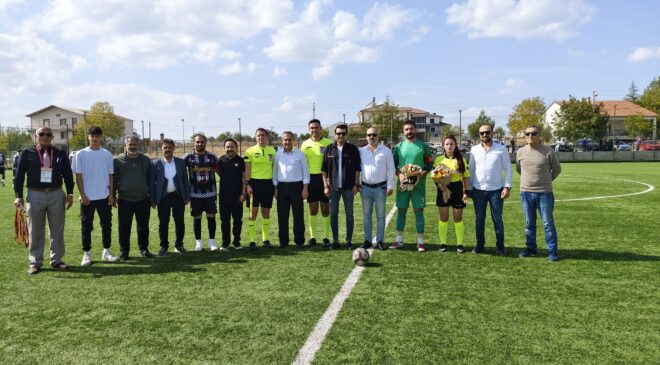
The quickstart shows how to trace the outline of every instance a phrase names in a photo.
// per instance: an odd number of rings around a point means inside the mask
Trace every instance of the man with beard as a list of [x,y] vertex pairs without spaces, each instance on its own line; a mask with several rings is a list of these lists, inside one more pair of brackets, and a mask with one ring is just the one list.
[[118,207],[118,221],[119,243],[121,252],[119,260],[129,260],[130,238],[133,218],[135,215],[139,253],[141,257],[153,257],[148,248],[149,242],[150,201],[149,194],[149,177],[151,173],[151,162],[149,158],[138,151],[139,139],[135,136],[127,136],[125,140],[125,152],[119,155],[114,161],[115,181],[113,195],[116,199]]
[[432,153],[427,144],[420,140],[416,139],[416,124],[408,119],[403,126],[403,133],[406,139],[397,144],[393,150],[393,156],[396,172],[399,178],[399,186],[406,178],[405,174],[400,170],[405,166],[409,164],[418,166],[423,169],[422,173],[417,177],[418,181],[411,191],[402,191],[401,188],[397,189],[396,200],[396,205],[398,209],[396,228],[396,239],[389,249],[395,249],[403,247],[403,232],[405,228],[406,220],[406,213],[411,202],[412,204],[415,217],[417,237],[417,247],[418,251],[423,252],[426,250],[424,244],[424,217],[423,210],[425,207],[425,182],[427,174],[432,170]]
[[[224,143],[225,154],[219,158],[218,167],[218,175],[220,176],[219,199],[222,239],[221,251],[226,251],[229,246],[231,238],[231,233],[233,233],[233,247],[236,249],[241,249],[240,239],[242,224],[242,204],[245,200],[245,187],[244,183],[245,165],[244,161],[236,152],[238,144],[235,139],[228,138]],[[233,217],[233,229],[230,233],[230,225]]]
[[275,149],[268,145],[268,132],[263,128],[258,128],[255,133],[256,145],[251,147],[246,150],[244,159],[246,167],[245,178],[246,190],[248,195],[247,206],[251,208],[248,221],[248,237],[250,241],[249,248],[253,250],[257,248],[255,240],[256,230],[256,219],[259,212],[259,208],[261,208],[262,225],[262,237],[263,247],[268,248],[273,248],[269,241],[270,229],[270,212],[272,205],[274,194],[274,189],[272,180],[273,176],[273,163],[275,156]]
[[188,171],[191,189],[190,196],[190,209],[193,220],[193,228],[196,242],[194,251],[202,251],[201,225],[202,214],[206,213],[209,234],[208,247],[211,251],[216,251],[218,248],[215,240],[216,228],[215,214],[217,213],[216,198],[217,194],[216,190],[215,169],[217,162],[217,158],[215,154],[206,151],[207,138],[203,133],[196,133],[194,136],[194,151],[187,153],[184,157]]
[[173,156],[175,147],[173,139],[163,139],[161,149],[163,153],[163,158],[153,162],[152,171],[150,179],[150,188],[151,206],[158,208],[160,248],[157,256],[165,256],[169,248],[168,234],[169,228],[170,214],[172,215],[175,225],[175,252],[182,254],[187,252],[183,245],[183,240],[185,231],[184,218],[184,209],[190,200],[190,184],[184,160]]
[[323,192],[324,187],[321,170],[324,152],[328,146],[332,144],[331,140],[322,136],[322,131],[321,122],[317,119],[313,119],[309,121],[308,126],[311,137],[301,144],[301,149],[306,157],[310,174],[309,195],[307,199],[309,207],[309,218],[310,238],[307,244],[308,248],[316,245],[316,235],[319,206],[321,211],[324,233],[323,244],[326,248],[330,247],[330,218],[329,199]]
[[[484,232],[485,228],[486,206],[490,205],[491,217],[495,228],[497,253],[503,256],[507,254],[504,243],[504,227],[502,218],[503,206],[503,200],[509,197],[511,186],[511,163],[507,149],[502,145],[492,141],[493,125],[485,124],[479,127],[480,144],[473,146],[470,151],[469,163],[470,183],[472,188],[469,194],[474,202],[475,218],[476,245],[472,252],[476,254],[484,252],[485,239]],[[505,173],[505,181],[501,180],[503,172]]]

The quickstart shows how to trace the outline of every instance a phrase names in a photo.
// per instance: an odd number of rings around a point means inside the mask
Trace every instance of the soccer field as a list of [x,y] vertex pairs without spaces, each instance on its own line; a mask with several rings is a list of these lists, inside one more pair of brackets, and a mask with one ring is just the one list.
[[[376,251],[341,310],[315,358],[314,364],[536,364],[540,363],[591,364],[656,364],[660,362],[660,190],[660,163],[566,163],[555,185],[555,214],[561,260],[553,264],[546,260],[541,223],[538,228],[540,256],[523,260],[516,257],[524,245],[524,226],[515,171],[511,197],[505,202],[504,219],[508,258],[494,255],[494,232],[488,216],[486,227],[487,253],[479,255],[468,253],[474,245],[474,213],[471,201],[465,211],[467,253],[456,255],[454,233],[450,223],[449,252],[439,253],[434,185],[427,183],[426,238],[428,252],[418,253],[411,243],[404,250]],[[27,252],[13,241],[13,192],[9,186],[0,189],[0,228],[7,234],[0,244],[3,262],[0,273],[0,364],[129,364],[138,363],[161,364],[290,364],[354,267],[347,250],[301,249],[294,248],[252,251],[204,252],[147,259],[134,257],[129,262],[100,263],[100,229],[97,216],[93,234],[93,266],[81,268],[80,228],[77,202],[67,214],[65,263],[73,266],[67,273],[47,269],[37,275],[27,276]],[[363,242],[360,198],[356,196],[354,244]],[[158,252],[157,214],[151,212],[151,252]],[[415,242],[413,211],[408,212],[405,242]],[[186,248],[193,248],[192,223],[186,218]],[[118,254],[116,209],[113,211],[113,253]],[[277,242],[276,214],[271,213],[271,241]],[[394,239],[394,218],[386,230],[386,242]],[[133,231],[132,256],[137,256],[136,235]],[[343,241],[343,215],[339,218]],[[395,199],[388,199],[388,212]]]

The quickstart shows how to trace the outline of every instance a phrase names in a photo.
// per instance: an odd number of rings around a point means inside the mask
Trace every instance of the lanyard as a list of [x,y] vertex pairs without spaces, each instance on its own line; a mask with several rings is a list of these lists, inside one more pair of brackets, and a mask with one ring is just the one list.
[[52,167],[53,161],[53,150],[51,147],[50,156],[50,166],[44,166],[43,163],[41,152],[38,144],[37,146],[36,144],[35,149],[37,150],[38,158],[40,162],[40,167]]

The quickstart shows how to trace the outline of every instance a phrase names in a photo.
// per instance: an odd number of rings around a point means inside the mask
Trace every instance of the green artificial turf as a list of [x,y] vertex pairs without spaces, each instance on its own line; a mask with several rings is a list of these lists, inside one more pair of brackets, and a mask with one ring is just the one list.
[[[515,171],[513,192],[503,208],[508,257],[494,256],[494,233],[489,216],[486,223],[487,253],[479,255],[468,254],[474,243],[474,210],[470,202],[464,212],[467,253],[457,256],[452,223],[449,231],[450,252],[438,253],[437,214],[433,184],[428,184],[426,219],[427,253],[418,253],[410,243],[404,250],[377,252],[345,304],[316,357],[316,364],[548,363],[651,364],[660,362],[660,294],[659,190],[642,195],[582,201],[565,200],[632,193],[646,190],[645,186],[615,179],[639,181],[660,187],[660,163],[577,163],[563,165],[564,172],[555,183],[555,219],[559,236],[560,262],[549,263],[542,248],[538,257],[523,260],[516,257],[524,242],[524,220],[521,212]],[[47,269],[37,275],[27,276],[27,252],[13,242],[13,195],[9,187],[0,188],[0,229],[4,234],[0,248],[4,264],[0,268],[0,364],[106,364],[161,363],[184,364],[229,363],[252,364],[291,364],[314,326],[353,268],[348,251],[326,251],[321,248],[193,253],[149,259],[135,257],[127,263],[100,263],[100,228],[97,221],[93,235],[93,266],[81,268],[80,228],[77,203],[67,214],[65,262],[73,266],[67,273]],[[360,199],[356,196],[354,244],[363,241]],[[151,213],[151,251],[158,252],[157,215]],[[413,211],[408,212],[405,242],[415,242]],[[276,212],[271,213],[271,241],[277,243]],[[186,247],[193,248],[192,226],[187,216]],[[112,251],[118,255],[116,220],[114,216]],[[387,242],[394,239],[394,218],[387,229]],[[542,228],[538,229],[539,249],[544,247]],[[134,231],[132,255],[137,255]],[[393,205],[393,197],[388,200],[388,212]]]

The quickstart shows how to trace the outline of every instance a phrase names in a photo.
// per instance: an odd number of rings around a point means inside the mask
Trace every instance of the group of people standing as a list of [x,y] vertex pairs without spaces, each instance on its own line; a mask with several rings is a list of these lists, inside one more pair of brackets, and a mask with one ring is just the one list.
[[[380,142],[378,128],[369,127],[366,134],[367,145],[359,148],[347,140],[348,126],[342,123],[334,129],[334,141],[322,136],[321,121],[312,118],[308,124],[311,137],[296,149],[293,132],[282,133],[282,148],[277,150],[269,145],[267,130],[256,129],[256,145],[247,149],[243,158],[238,153],[238,143],[230,138],[224,141],[224,155],[219,157],[206,150],[207,138],[200,132],[193,137],[194,149],[181,158],[174,157],[174,140],[162,139],[162,158],[153,160],[139,152],[139,138],[130,135],[125,141],[125,152],[115,158],[101,146],[103,136],[101,128],[93,126],[87,130],[88,146],[78,152],[70,163],[63,150],[51,146],[52,130],[45,125],[36,130],[37,145],[21,152],[14,182],[16,207],[23,207],[23,186],[27,175],[27,207],[29,235],[29,274],[39,273],[43,264],[46,219],[50,235],[50,266],[61,271],[69,267],[63,262],[65,210],[72,206],[74,184],[78,188],[81,206],[82,266],[92,265],[91,236],[95,212],[99,216],[103,249],[101,261],[129,260],[131,229],[135,217],[139,255],[145,257],[155,256],[149,250],[149,232],[150,208],[157,209],[159,222],[160,257],[169,252],[169,222],[172,217],[175,225],[174,252],[184,254],[185,206],[189,204],[195,239],[194,251],[203,251],[202,218],[206,217],[208,233],[207,248],[213,250],[241,249],[242,215],[243,203],[249,208],[248,231],[249,249],[257,249],[256,220],[261,211],[261,241],[264,248],[274,248],[270,241],[270,212],[274,197],[277,201],[279,247],[289,246],[289,217],[293,215],[293,243],[299,247],[313,247],[320,241],[324,248],[353,248],[354,197],[361,194],[364,231],[362,247],[385,249],[386,199],[396,190],[396,239],[389,249],[402,248],[407,211],[412,203],[416,226],[418,251],[426,251],[424,240],[424,209],[426,205],[426,174],[442,163],[452,171],[450,184],[437,186],[438,228],[441,252],[447,251],[448,214],[451,206],[458,253],[464,252],[464,227],[462,211],[472,196],[476,215],[476,245],[472,253],[483,253],[485,244],[484,227],[487,204],[495,226],[497,253],[506,255],[502,217],[502,202],[508,197],[511,186],[511,165],[506,147],[492,143],[492,126],[483,124],[479,131],[481,143],[472,147],[468,163],[463,157],[453,136],[446,136],[443,142],[444,153],[434,160],[428,145],[416,138],[416,125],[408,120],[403,125],[403,140],[391,150]],[[531,126],[526,129],[528,144],[517,152],[516,167],[521,176],[521,201],[525,215],[526,249],[519,256],[526,257],[536,255],[536,209],[541,212],[550,261],[557,261],[557,237],[552,216],[554,198],[551,183],[560,173],[559,161],[553,151],[540,143],[538,127]],[[424,168],[417,183],[412,190],[395,189],[395,175],[401,181],[407,178],[400,170],[409,163]],[[111,251],[112,206],[117,206],[120,254],[116,257]],[[344,205],[346,234],[341,245],[339,236],[339,217],[340,201]],[[309,240],[305,241],[304,200],[309,204]],[[222,240],[220,246],[216,241],[216,213],[220,210]],[[374,240],[372,222],[374,207],[376,214],[376,235]],[[441,199],[445,191],[450,191],[450,200]],[[319,210],[323,229],[318,230]]]

